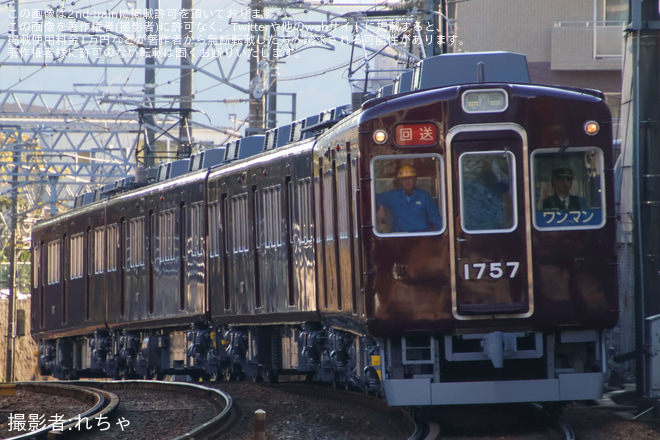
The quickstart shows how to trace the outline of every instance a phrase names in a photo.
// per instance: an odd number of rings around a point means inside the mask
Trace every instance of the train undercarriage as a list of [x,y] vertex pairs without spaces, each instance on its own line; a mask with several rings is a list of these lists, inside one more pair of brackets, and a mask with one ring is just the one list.
[[298,375],[347,388],[383,396],[391,406],[409,406],[517,402],[546,402],[595,399],[601,395],[605,378],[605,365],[601,333],[595,330],[567,331],[546,334],[531,332],[448,335],[433,336],[425,332],[411,333],[399,338],[379,338],[360,336],[314,322],[293,326],[237,326],[218,328],[198,324],[186,329],[150,331],[122,331],[98,330],[93,335],[42,341],[39,346],[38,364],[42,374],[66,380],[87,377],[162,379],[169,376],[179,380],[240,380],[251,377],[254,381],[276,382],[280,375]]
[[244,326],[221,329],[203,325],[195,325],[187,329],[151,331],[122,331],[98,330],[92,335],[42,341],[39,345],[38,364],[41,374],[67,380],[89,377],[160,379],[170,376],[181,378],[187,376],[193,380],[240,380],[249,377],[256,381],[275,382],[281,374],[303,375],[346,388],[355,388],[376,392],[380,389],[378,375],[373,367],[366,365],[373,355],[378,355],[378,342],[371,337],[360,337],[348,332],[325,327],[320,323],[308,323],[301,326]]

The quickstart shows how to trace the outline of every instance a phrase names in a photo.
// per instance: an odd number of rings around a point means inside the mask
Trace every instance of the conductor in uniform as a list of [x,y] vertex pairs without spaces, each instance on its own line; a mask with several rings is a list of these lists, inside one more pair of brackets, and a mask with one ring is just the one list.
[[543,201],[543,210],[579,211],[587,208],[587,204],[584,198],[574,195],[569,194],[572,186],[574,174],[571,168],[565,167],[553,169],[551,173],[551,183],[554,191],[553,195],[546,197]]

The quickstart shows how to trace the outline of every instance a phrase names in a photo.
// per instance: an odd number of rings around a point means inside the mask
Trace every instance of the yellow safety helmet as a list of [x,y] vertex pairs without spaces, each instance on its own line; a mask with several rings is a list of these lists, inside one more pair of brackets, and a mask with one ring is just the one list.
[[416,177],[417,175],[416,170],[410,165],[404,165],[399,169],[398,174],[398,178]]

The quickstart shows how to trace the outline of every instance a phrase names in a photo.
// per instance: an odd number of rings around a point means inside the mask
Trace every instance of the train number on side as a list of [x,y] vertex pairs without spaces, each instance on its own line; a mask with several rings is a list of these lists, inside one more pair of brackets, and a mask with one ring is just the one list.
[[514,278],[518,272],[518,270],[521,262],[514,261],[510,262],[472,263],[466,263],[463,267],[465,280],[469,280],[474,279],[478,280],[487,277],[493,279],[497,279],[508,276],[508,278]]

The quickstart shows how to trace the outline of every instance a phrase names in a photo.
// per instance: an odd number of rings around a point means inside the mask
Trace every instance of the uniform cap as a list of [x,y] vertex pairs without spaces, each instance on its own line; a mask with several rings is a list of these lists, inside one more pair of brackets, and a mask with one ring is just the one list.
[[412,166],[408,165],[404,165],[399,169],[398,174],[398,178],[415,177],[417,176],[416,170]]
[[560,178],[564,177],[573,178],[573,172],[571,168],[557,168],[552,170],[552,176],[555,177]]

